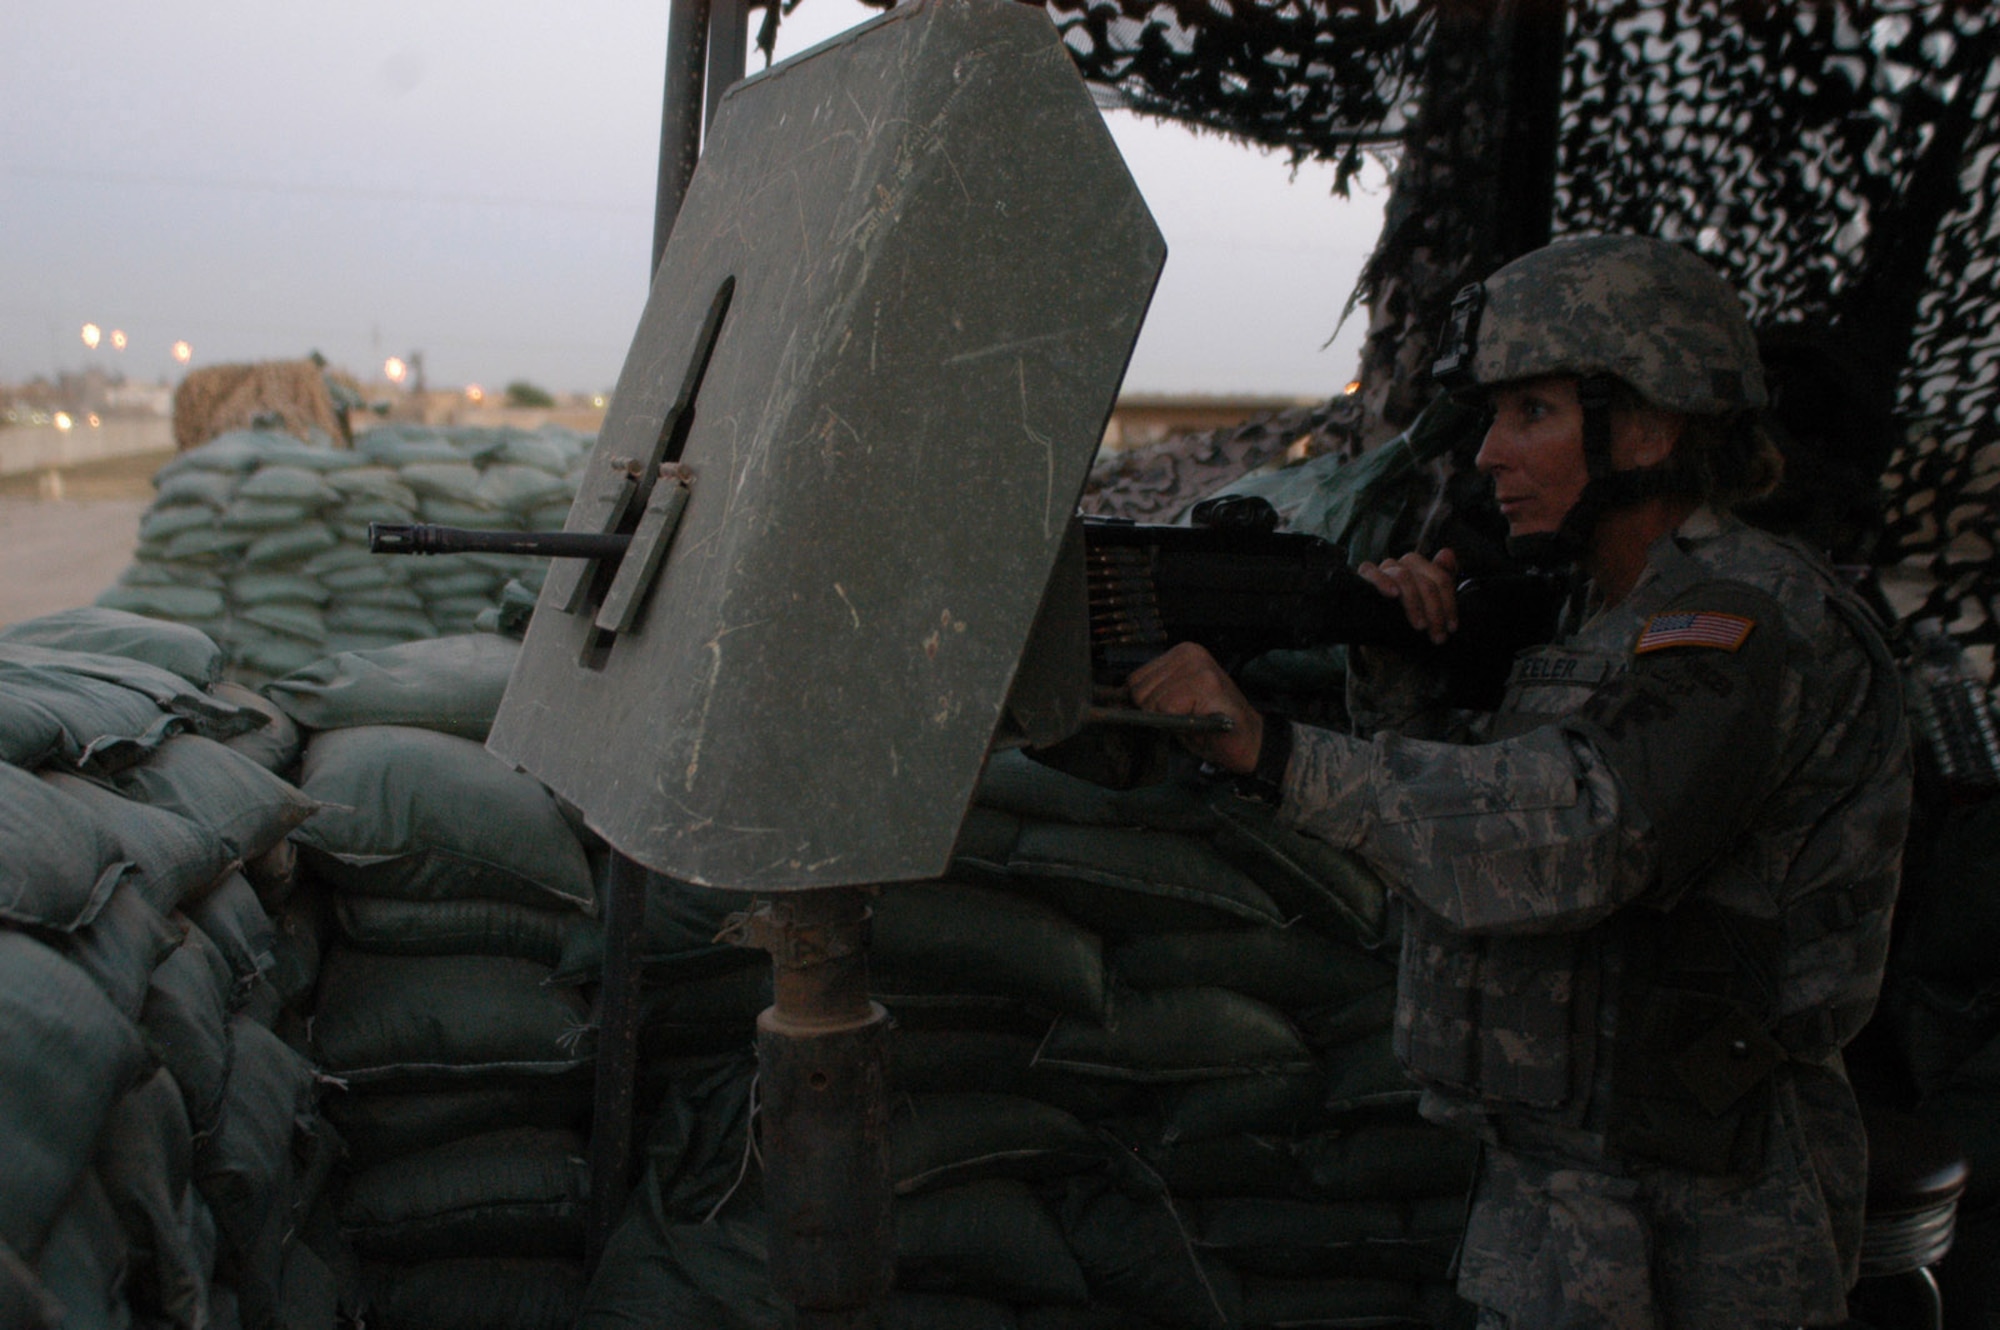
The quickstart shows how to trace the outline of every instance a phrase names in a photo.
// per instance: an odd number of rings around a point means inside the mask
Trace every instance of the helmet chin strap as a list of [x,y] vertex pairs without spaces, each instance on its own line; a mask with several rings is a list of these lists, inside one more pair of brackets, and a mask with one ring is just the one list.
[[1687,485],[1672,469],[1659,465],[1621,470],[1613,469],[1611,409],[1614,380],[1608,375],[1591,375],[1579,380],[1577,393],[1582,412],[1582,439],[1587,478],[1583,490],[1556,530],[1508,538],[1509,555],[1533,567],[1554,569],[1581,563],[1600,519],[1611,510],[1635,505],[1653,497],[1686,492]]

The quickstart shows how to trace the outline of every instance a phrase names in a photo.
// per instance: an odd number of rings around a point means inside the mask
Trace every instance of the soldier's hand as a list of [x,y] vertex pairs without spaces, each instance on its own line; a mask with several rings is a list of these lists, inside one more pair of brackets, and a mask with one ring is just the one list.
[[1127,682],[1135,707],[1159,714],[1183,716],[1223,715],[1232,723],[1230,731],[1182,735],[1182,743],[1204,760],[1236,774],[1246,774],[1255,769],[1263,741],[1263,718],[1203,646],[1183,642],[1132,672]]
[[1434,560],[1412,552],[1386,561],[1361,563],[1356,570],[1385,596],[1401,601],[1410,625],[1430,638],[1432,642],[1441,645],[1458,626],[1456,595],[1458,564],[1454,551],[1441,549]]

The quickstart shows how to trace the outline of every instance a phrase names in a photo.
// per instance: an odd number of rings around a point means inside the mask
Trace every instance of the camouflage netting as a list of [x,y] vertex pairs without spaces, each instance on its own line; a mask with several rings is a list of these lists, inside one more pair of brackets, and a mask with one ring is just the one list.
[[[1838,383],[1849,399],[1828,414],[1848,422],[1849,438],[1820,441],[1847,461],[1882,468],[1887,500],[1875,561],[1908,563],[1930,575],[1925,613],[1943,616],[1967,642],[2000,641],[1993,605],[2000,581],[1991,543],[2000,437],[2000,223],[1998,13],[1983,5],[1862,0],[1815,6],[1720,6],[1684,0],[1599,0],[1571,7],[1556,180],[1556,234],[1631,230],[1690,242],[1741,286],[1761,327],[1781,329],[1811,380]],[[1393,144],[1415,124],[1432,39],[1444,21],[1476,23],[1490,2],[1271,0],[1049,0],[1084,75],[1136,107],[1341,165],[1343,186],[1365,146]],[[1373,273],[1392,272],[1454,233],[1447,227],[1398,228],[1395,201]],[[1854,438],[1853,420],[1882,419],[1893,409],[1909,438]]]

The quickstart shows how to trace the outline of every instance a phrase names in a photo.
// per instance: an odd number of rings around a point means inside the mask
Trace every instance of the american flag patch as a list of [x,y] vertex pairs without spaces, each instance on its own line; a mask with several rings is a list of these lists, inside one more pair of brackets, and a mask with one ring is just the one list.
[[1740,616],[1717,612],[1678,612],[1654,615],[1649,619],[1634,648],[1635,654],[1680,647],[1700,647],[1734,651],[1741,647],[1757,624],[1754,620]]

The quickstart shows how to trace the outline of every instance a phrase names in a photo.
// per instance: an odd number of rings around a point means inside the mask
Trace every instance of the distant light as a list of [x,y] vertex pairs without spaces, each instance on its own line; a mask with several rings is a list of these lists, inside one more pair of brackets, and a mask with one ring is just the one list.
[[53,418],[54,425],[60,431],[67,432],[73,428],[74,422],[67,412],[57,411]]
[[1360,380],[1354,380],[1347,383],[1343,391],[1343,395],[1351,396],[1359,392],[1362,386]]
[[465,388],[465,395],[468,400],[475,404],[483,402],[485,394],[483,388],[475,383]]
[[192,355],[192,349],[191,344],[184,340],[179,340],[172,345],[172,356],[178,363],[185,364],[190,362]]
[[100,417],[95,413],[89,413],[87,416],[87,423],[92,428],[98,428],[101,424]]
[[127,337],[123,331],[114,329],[110,336],[113,349],[121,351],[127,348]]
[[593,408],[602,409],[606,406],[606,398],[603,394],[593,395],[592,402]]
[[91,323],[85,323],[82,327],[81,334],[82,340],[86,347],[93,350],[97,349],[100,344],[102,333],[98,325]]
[[406,378],[408,374],[408,366],[401,358],[392,356],[384,362],[383,370],[386,377],[393,383],[401,384]]

